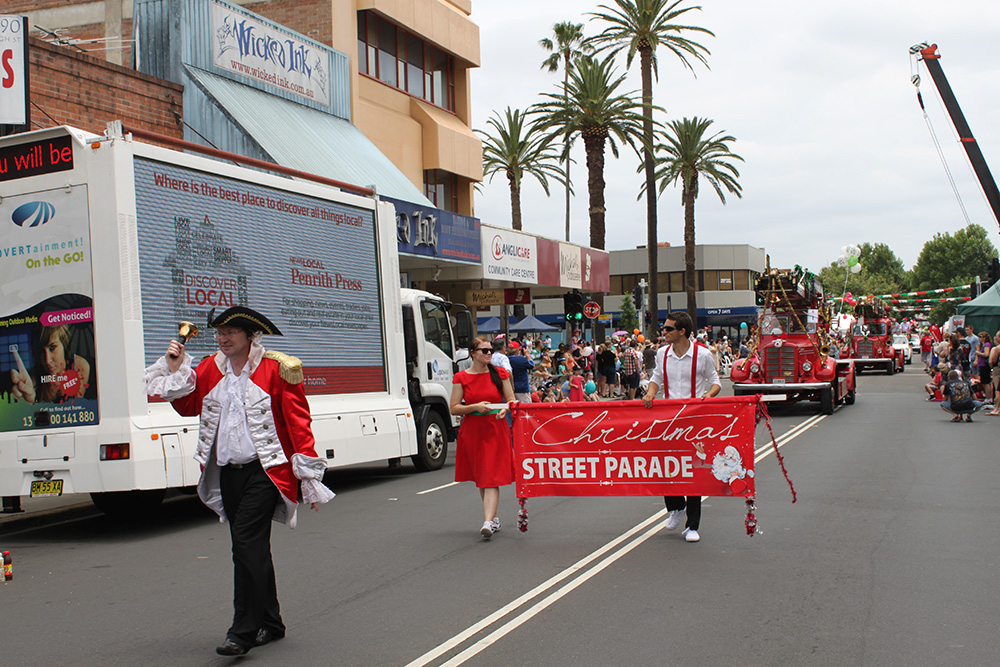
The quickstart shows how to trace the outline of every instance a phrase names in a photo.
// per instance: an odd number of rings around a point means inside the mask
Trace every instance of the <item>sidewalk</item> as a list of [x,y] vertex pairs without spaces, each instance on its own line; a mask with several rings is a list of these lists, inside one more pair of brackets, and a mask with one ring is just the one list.
[[21,497],[21,513],[0,513],[0,534],[23,530],[34,526],[46,521],[52,521],[57,515],[59,519],[70,519],[99,514],[99,510],[93,504],[88,494],[68,494],[63,496],[50,498],[39,498]]

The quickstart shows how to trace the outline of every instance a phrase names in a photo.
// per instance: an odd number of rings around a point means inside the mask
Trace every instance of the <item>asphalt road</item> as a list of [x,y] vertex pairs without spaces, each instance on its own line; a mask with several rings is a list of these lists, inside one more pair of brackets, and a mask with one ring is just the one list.
[[[500,508],[505,528],[488,543],[480,540],[481,505],[472,484],[451,485],[452,467],[428,475],[374,466],[335,472],[326,479],[340,496],[318,513],[302,512],[297,531],[274,525],[273,544],[287,639],[252,651],[240,664],[337,665],[996,665],[1000,516],[993,505],[1000,464],[996,434],[1000,419],[979,415],[973,424],[952,424],[936,404],[925,403],[921,388],[926,378],[914,364],[901,376],[864,375],[855,404],[823,418],[814,403],[773,410],[774,429],[798,495],[796,504],[759,427],[757,468],[758,516],[763,535],[745,536],[743,503],[736,499],[706,499],[699,544],[662,530],[662,501],[656,498],[540,498],[529,501],[530,531],[518,533],[513,488],[504,489]],[[15,553],[15,579],[0,588],[0,661],[5,665],[215,665],[232,661],[213,655],[231,618],[231,567],[228,532],[195,498],[180,497],[141,522],[117,522],[102,516],[78,517],[0,536],[0,546]]]

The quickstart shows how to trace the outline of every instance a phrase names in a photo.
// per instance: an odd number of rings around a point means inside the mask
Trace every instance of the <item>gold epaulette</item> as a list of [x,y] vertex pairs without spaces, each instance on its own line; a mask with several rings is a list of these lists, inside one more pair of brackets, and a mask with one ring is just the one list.
[[303,368],[301,360],[296,357],[272,350],[267,350],[264,354],[265,358],[275,360],[279,365],[279,373],[283,380],[291,384],[298,384],[304,382],[304,377]]

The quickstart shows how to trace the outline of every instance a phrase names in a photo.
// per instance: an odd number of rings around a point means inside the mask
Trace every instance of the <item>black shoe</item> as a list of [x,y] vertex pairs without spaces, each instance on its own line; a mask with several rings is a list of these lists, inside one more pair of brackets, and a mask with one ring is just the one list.
[[261,628],[258,632],[254,641],[254,646],[262,646],[271,642],[284,638],[284,632],[280,633],[266,628]]
[[224,644],[216,648],[216,653],[223,656],[239,656],[246,655],[249,651],[251,647],[249,646],[242,646],[230,638],[227,638]]

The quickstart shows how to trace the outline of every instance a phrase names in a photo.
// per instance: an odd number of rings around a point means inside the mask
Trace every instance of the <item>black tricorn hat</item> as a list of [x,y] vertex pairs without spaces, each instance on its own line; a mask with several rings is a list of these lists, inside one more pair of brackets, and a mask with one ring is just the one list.
[[223,326],[230,326],[244,328],[252,333],[258,331],[270,335],[283,335],[280,331],[266,316],[245,306],[234,306],[227,309],[217,316],[214,316],[215,310],[210,311],[208,315],[208,327],[217,328]]

